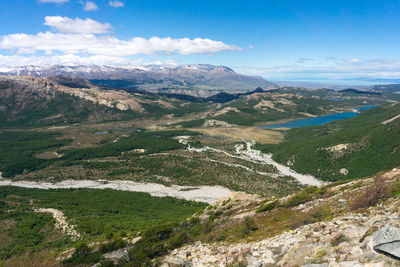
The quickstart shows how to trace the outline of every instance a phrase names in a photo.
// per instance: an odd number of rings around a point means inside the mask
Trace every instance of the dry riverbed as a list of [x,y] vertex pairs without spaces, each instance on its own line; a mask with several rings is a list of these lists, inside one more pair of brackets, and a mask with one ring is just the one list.
[[12,186],[28,188],[49,189],[89,188],[90,189],[111,189],[125,191],[144,192],[156,197],[173,197],[193,201],[209,203],[212,203],[224,197],[228,196],[231,192],[229,189],[219,186],[183,186],[173,185],[169,187],[160,184],[150,183],[140,183],[124,180],[109,181],[99,180],[95,181],[91,180],[66,180],[56,183],[29,181],[13,181],[5,179],[0,179],[0,186]]

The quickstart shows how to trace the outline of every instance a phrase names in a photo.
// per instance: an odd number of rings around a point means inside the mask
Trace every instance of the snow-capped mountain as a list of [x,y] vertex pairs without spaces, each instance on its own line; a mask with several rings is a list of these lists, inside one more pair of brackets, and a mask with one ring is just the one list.
[[250,76],[239,74],[227,67],[204,64],[182,65],[178,66],[172,65],[122,66],[124,67],[110,66],[65,64],[63,65],[39,66],[24,66],[18,67],[0,68],[0,75],[12,75],[23,76],[28,75],[40,77],[62,76],[83,78],[103,86],[118,87],[126,90],[133,89],[137,89],[155,92],[178,93],[182,93],[201,96],[206,96],[219,91],[242,91],[253,90],[258,87],[267,88],[274,85],[274,84],[260,77]]

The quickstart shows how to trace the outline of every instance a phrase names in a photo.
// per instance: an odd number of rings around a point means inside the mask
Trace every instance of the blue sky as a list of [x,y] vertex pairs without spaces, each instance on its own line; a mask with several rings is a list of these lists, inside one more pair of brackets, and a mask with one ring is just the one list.
[[341,0],[329,1],[294,0],[234,1],[217,0],[211,1],[121,0],[117,1],[101,0],[86,1],[82,0],[0,0],[0,66],[67,63],[120,65],[133,64],[181,64],[204,63],[229,66],[242,73],[257,75],[273,79],[336,79],[358,77],[398,78],[400,74],[400,58],[399,54],[400,40],[400,1]]

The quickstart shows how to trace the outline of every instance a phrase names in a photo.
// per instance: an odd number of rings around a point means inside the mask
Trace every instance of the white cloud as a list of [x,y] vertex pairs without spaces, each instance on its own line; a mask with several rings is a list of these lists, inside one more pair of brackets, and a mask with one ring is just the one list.
[[121,2],[116,0],[117,1],[110,1],[108,2],[109,6],[117,8],[125,6],[123,5],[125,4]]
[[20,63],[29,62],[36,65],[38,61],[43,62],[57,62],[57,60],[70,61],[81,64],[88,62],[92,64],[91,62],[107,62],[107,64],[121,64],[129,61],[126,57],[137,55],[169,55],[178,54],[182,55],[203,54],[212,54],[223,51],[243,51],[240,47],[233,45],[226,44],[221,41],[217,41],[206,38],[200,38],[188,39],[190,38],[152,37],[148,39],[140,37],[136,37],[128,39],[120,39],[112,35],[107,34],[111,27],[108,23],[101,23],[97,21],[89,19],[72,18],[56,16],[46,16],[44,24],[53,28],[54,32],[48,31],[35,34],[29,34],[19,33],[0,36],[0,50],[7,50],[7,55],[14,54],[14,56],[3,57],[1,64],[12,64],[13,59]]
[[347,58],[343,59],[335,58],[335,61],[323,62],[316,62],[309,59],[308,61],[314,64],[296,64],[299,63],[288,65],[282,65],[267,67],[241,67],[239,71],[251,75],[258,75],[269,78],[320,78],[337,79],[359,77],[386,77],[397,78],[400,72],[400,59],[387,59],[389,58],[373,59]]
[[86,1],[85,5],[84,3],[84,8],[82,8],[86,11],[94,11],[98,10],[98,7],[95,2],[91,1]]
[[206,38],[193,38],[195,39],[183,38],[175,39],[168,37],[163,38],[157,37],[151,37],[149,40],[138,36],[128,40],[122,40],[112,36],[97,36],[93,34],[73,34],[45,32],[41,32],[35,35],[21,34],[11,34],[0,37],[0,49],[16,50],[17,54],[32,54],[32,52],[53,50],[66,54],[74,54],[79,53],[93,55],[116,56],[128,56],[142,54],[148,55],[165,54],[179,54],[183,55],[200,54],[210,54],[227,50],[236,51],[241,50],[240,47],[226,44],[220,41],[216,41]]
[[94,20],[88,18],[84,20],[79,18],[72,19],[72,18],[57,16],[46,16],[44,24],[64,33],[80,33],[84,34],[88,33],[97,34],[107,33],[110,30],[111,26],[109,23],[104,23],[104,24]]
[[67,2],[70,0],[39,0],[40,3],[62,3]]
[[126,58],[122,57],[110,57],[98,55],[92,56],[81,56],[73,54],[64,54],[66,55],[44,56],[19,56],[21,55],[6,56],[0,55],[0,66],[3,67],[21,66],[32,65],[42,66],[45,65],[60,65],[69,63],[73,63],[83,65],[132,65],[137,65],[137,60],[130,60]]

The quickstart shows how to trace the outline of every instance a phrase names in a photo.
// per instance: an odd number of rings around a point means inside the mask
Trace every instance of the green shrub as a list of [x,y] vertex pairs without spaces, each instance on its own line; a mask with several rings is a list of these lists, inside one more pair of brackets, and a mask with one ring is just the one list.
[[320,188],[316,186],[310,186],[290,197],[284,205],[286,207],[293,207],[302,204],[306,203],[312,200],[322,196],[326,193],[326,188]]
[[321,221],[328,220],[332,218],[332,211],[328,205],[324,205],[320,206],[317,206],[306,212],[301,212],[292,217],[289,223],[289,226],[293,229],[294,229],[300,226],[309,224]]
[[108,242],[101,245],[99,250],[100,250],[102,254],[109,252],[125,247],[127,244],[127,242],[125,241],[120,237],[109,240]]
[[246,216],[241,224],[238,228],[238,231],[241,236],[244,237],[253,232],[259,229],[253,217],[247,216]]
[[279,206],[279,200],[275,200],[271,202],[269,202],[266,204],[262,206],[257,209],[256,208],[256,213],[265,212],[265,211],[269,211]]
[[103,259],[105,258],[101,259],[100,263],[100,267],[114,267],[115,265],[113,260],[109,259]]
[[375,176],[373,183],[365,187],[366,188],[354,196],[349,205],[352,210],[358,210],[356,209],[366,208],[375,205],[378,201],[387,199],[390,194],[388,185],[385,180],[382,176]]

